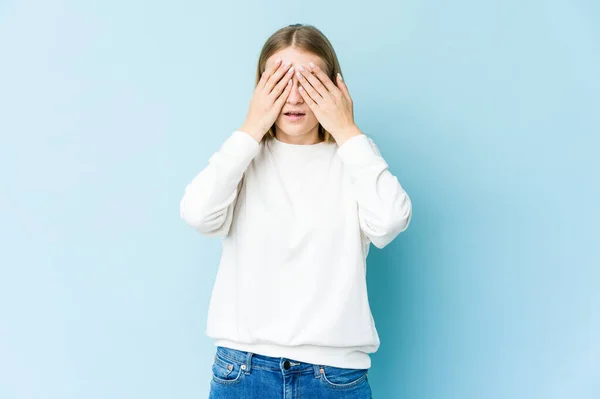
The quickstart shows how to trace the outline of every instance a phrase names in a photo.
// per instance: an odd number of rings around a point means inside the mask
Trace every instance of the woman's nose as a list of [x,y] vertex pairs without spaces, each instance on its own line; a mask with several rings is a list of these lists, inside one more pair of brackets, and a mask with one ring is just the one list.
[[300,104],[304,102],[303,98],[299,91],[299,83],[295,78],[294,80],[291,91],[288,97],[287,102],[291,104]]

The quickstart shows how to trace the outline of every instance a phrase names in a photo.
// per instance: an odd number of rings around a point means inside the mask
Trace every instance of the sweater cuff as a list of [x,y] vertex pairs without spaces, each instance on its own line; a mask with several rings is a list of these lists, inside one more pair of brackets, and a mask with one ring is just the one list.
[[235,130],[231,135],[222,145],[221,149],[224,153],[232,155],[234,159],[236,159],[244,163],[249,163],[258,153],[261,145],[252,137],[248,134],[239,130]]
[[346,164],[353,164],[362,165],[371,162],[373,158],[379,156],[379,155],[371,145],[370,140],[365,134],[359,134],[359,135],[352,137],[345,142],[338,148],[337,153]]

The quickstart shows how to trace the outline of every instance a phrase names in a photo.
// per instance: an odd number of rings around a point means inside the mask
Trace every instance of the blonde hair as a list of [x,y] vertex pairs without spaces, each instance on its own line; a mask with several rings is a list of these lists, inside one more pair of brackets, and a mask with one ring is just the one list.
[[[336,74],[341,72],[341,68],[336,54],[330,42],[322,32],[312,25],[298,24],[294,24],[279,29],[268,38],[262,48],[258,61],[255,86],[259,82],[264,71],[267,60],[275,53],[288,47],[291,47],[311,53],[319,57],[324,63],[326,68],[325,71],[334,84],[337,86]],[[334,137],[319,124],[318,131],[320,141],[324,141],[335,142]],[[264,136],[262,140],[269,140],[275,138],[275,125],[273,124]]]

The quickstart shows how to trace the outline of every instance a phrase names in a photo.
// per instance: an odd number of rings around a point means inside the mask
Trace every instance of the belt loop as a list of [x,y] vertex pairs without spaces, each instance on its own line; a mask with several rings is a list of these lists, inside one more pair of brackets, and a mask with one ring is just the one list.
[[247,373],[245,374],[249,374],[251,370],[252,359],[253,353],[249,351],[247,353],[245,364],[246,368],[245,372]]

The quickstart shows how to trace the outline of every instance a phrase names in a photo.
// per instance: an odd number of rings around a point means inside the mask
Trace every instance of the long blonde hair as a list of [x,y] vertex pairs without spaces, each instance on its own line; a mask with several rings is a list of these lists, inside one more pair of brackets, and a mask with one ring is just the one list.
[[[325,71],[334,84],[337,86],[336,74],[341,72],[341,68],[336,54],[330,42],[322,32],[312,25],[298,24],[294,24],[279,29],[268,38],[262,48],[258,61],[255,86],[260,81],[262,74],[265,70],[266,61],[275,53],[288,47],[291,47],[311,53],[322,59],[326,67]],[[318,132],[320,141],[324,141],[335,142],[334,137],[319,124]],[[275,138],[275,125],[272,125],[262,139],[262,140]]]

